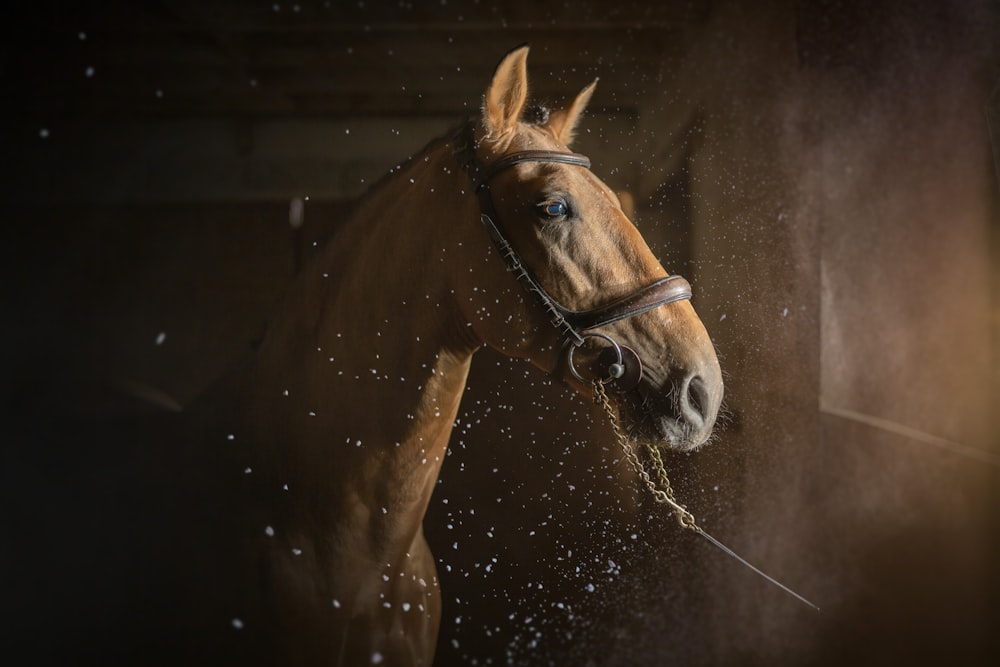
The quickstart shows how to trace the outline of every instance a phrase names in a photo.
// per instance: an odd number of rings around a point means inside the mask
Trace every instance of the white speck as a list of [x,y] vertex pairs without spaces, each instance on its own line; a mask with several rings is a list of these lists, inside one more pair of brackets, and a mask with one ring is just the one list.
[[719,320],[720,322],[726,319],[727,315],[724,313],[720,316]]
[[269,526],[266,526],[264,530],[265,534],[269,537],[273,537],[275,533],[275,532],[272,526],[268,525]]
[[595,588],[593,584],[592,583],[588,583],[586,587],[586,590],[589,592],[594,592],[595,590]]
[[408,612],[409,611],[411,607],[410,603],[406,602],[401,603],[401,607],[404,612]]
[[231,622],[233,628],[240,630],[244,627],[242,620],[239,618],[233,618]]
[[226,435],[227,440],[232,441],[235,439],[235,435],[231,433]]
[[289,391],[288,389],[285,389],[282,391],[282,395],[286,397],[289,396]]
[[345,135],[349,135],[350,134],[350,130],[351,129],[347,128],[345,130]]
[[78,38],[80,41],[84,41],[88,38],[85,32],[79,32],[78,34]]
[[378,652],[374,652],[371,657],[371,664],[380,664],[383,662],[383,658],[382,654]]
[[248,466],[244,469],[243,473],[248,475],[252,473],[252,468],[249,466]]
[[162,345],[165,341],[166,337],[166,333],[165,332],[161,332],[156,336],[155,341],[156,346]]
[[38,131],[38,136],[42,138],[43,139],[48,139],[49,137],[49,128],[45,127],[44,127]]
[[87,68],[86,66],[84,73],[87,78],[90,78],[94,76],[95,72],[95,68],[92,66],[88,66]]
[[289,489],[289,487],[287,483],[284,483],[282,487],[284,491],[288,491]]
[[786,306],[783,310],[782,316],[785,317],[787,317],[788,312],[788,308]]
[[338,599],[334,598],[333,600],[332,598],[332,606],[337,609],[341,608],[341,604]]
[[156,95],[154,96],[158,98],[163,98],[164,94],[162,89],[157,89],[154,94]]
[[292,551],[293,555],[298,556],[302,555],[302,550],[299,548],[293,548]]

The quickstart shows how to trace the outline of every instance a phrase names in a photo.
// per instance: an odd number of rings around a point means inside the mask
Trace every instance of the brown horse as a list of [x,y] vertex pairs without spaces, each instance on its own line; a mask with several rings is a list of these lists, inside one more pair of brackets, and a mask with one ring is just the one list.
[[[159,434],[200,443],[178,452],[148,445],[147,467],[126,473],[137,484],[127,495],[95,482],[115,512],[127,506],[126,533],[153,526],[153,537],[131,539],[116,527],[104,531],[125,555],[93,557],[102,563],[86,573],[98,609],[116,608],[129,622],[118,627],[89,617],[64,655],[103,656],[107,646],[130,646],[111,654],[122,659],[266,664],[431,665],[441,609],[434,559],[423,536],[422,522],[442,464],[474,352],[483,345],[531,362],[590,396],[594,376],[607,379],[621,419],[633,437],[686,451],[707,441],[724,391],[719,366],[707,333],[690,304],[688,283],[664,271],[624,213],[615,194],[589,170],[589,161],[567,148],[595,85],[587,86],[565,111],[527,113],[526,46],[502,59],[487,90],[481,116],[427,147],[375,187],[297,279],[252,361],[184,412],[183,434],[164,428]],[[124,562],[140,571],[122,594]]]

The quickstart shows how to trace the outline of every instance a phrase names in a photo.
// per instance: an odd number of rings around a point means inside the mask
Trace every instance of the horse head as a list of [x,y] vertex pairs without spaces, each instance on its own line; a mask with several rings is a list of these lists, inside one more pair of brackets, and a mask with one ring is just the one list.
[[550,113],[528,106],[527,46],[510,52],[500,63],[487,90],[480,119],[470,133],[472,187],[479,193],[482,226],[500,252],[492,251],[486,263],[502,294],[464,285],[467,317],[480,340],[510,356],[525,357],[537,366],[563,379],[585,396],[594,393],[593,379],[608,381],[620,417],[633,437],[679,450],[692,450],[708,441],[724,394],[721,371],[711,340],[690,303],[690,287],[680,276],[668,276],[624,211],[616,194],[589,169],[589,160],[569,150],[579,119],[595,89],[596,81],[582,90],[567,108]]

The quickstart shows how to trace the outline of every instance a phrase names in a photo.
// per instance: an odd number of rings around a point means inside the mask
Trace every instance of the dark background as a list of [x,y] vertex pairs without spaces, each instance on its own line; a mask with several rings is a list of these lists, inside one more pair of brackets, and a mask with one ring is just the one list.
[[[637,491],[594,408],[530,367],[486,351],[477,355],[449,453],[424,526],[439,564],[445,603],[438,664],[636,665],[996,664],[1000,623],[1000,443],[997,438],[998,190],[987,120],[1000,135],[1000,20],[991,2],[651,2],[286,2],[163,0],[156,2],[21,2],[5,10],[1,63],[4,120],[0,132],[8,172],[2,182],[0,396],[8,425],[29,414],[149,412],[153,403],[186,403],[250,351],[280,293],[317,241],[330,233],[370,183],[477,108],[494,66],[508,49],[529,41],[533,95],[557,106],[597,76],[601,79],[576,148],[594,158],[595,172],[626,196],[641,230],[668,270],[692,279],[696,307],[716,343],[726,375],[729,416],[711,447],[668,460],[678,494],[711,533],[823,608],[817,615],[687,533]],[[304,199],[304,225],[292,229],[288,210],[293,199]],[[12,449],[32,443],[6,439],[3,456],[11,476]]]

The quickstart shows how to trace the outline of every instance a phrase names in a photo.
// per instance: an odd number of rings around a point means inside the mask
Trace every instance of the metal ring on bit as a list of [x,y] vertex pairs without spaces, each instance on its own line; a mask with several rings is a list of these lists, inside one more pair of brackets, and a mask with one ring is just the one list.
[[[609,375],[603,382],[609,382],[622,377],[625,373],[625,369],[623,355],[620,345],[608,335],[594,332],[580,334],[582,338],[593,337],[598,337],[608,342],[614,349],[618,360],[608,366]],[[570,372],[576,379],[584,383],[588,382],[577,371],[573,362],[573,357],[575,350],[580,346],[576,345],[570,345],[567,357],[567,361]]]

